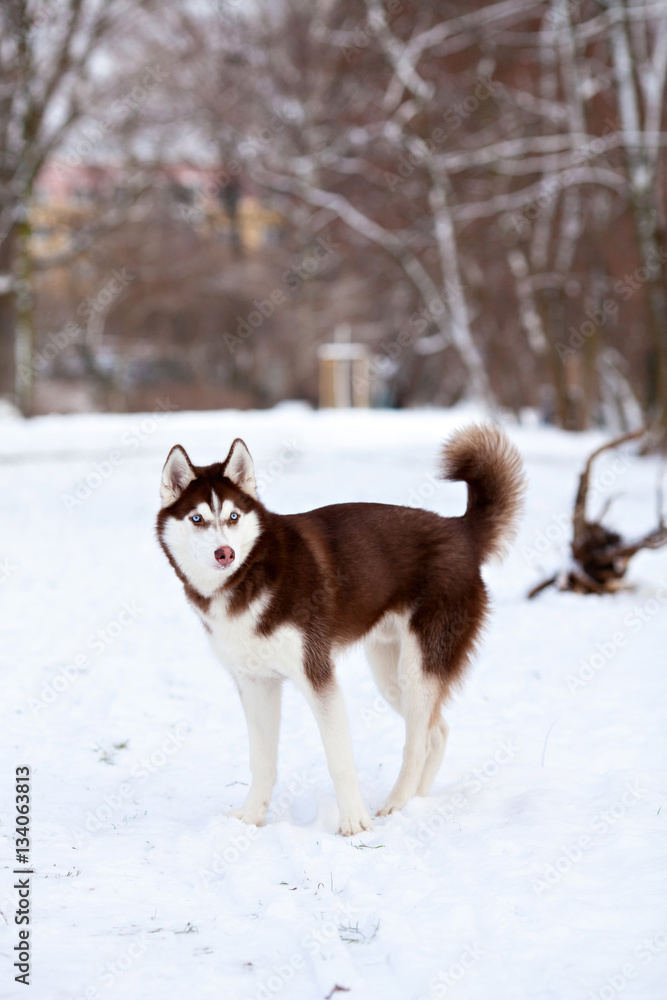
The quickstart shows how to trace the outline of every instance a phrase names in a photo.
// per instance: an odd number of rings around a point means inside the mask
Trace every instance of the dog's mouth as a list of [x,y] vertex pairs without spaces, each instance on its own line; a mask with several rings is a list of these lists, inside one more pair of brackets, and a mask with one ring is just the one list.
[[223,546],[215,550],[214,555],[217,565],[223,569],[229,568],[235,560],[235,551],[229,546]]

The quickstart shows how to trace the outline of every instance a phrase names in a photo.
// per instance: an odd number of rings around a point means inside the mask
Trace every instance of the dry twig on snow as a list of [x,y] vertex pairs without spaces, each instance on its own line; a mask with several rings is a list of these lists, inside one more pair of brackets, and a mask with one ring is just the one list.
[[617,532],[600,523],[609,508],[610,502],[606,504],[598,521],[589,521],[586,517],[586,508],[592,464],[599,455],[628,441],[641,438],[646,432],[642,429],[620,436],[596,449],[589,457],[580,478],[573,513],[573,536],[571,544],[572,561],[570,565],[532,588],[527,597],[532,598],[551,585],[555,585],[559,590],[585,594],[594,593],[599,594],[612,593],[624,587],[623,581],[630,559],[641,549],[657,549],[667,544],[667,527],[662,506],[662,491],[658,489],[657,503],[658,509],[658,526],[642,537],[632,540],[626,540]]

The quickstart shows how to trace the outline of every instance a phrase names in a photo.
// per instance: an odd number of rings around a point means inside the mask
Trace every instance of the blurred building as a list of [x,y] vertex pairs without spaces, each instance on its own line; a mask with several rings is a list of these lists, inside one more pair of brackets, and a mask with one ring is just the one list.
[[[264,205],[242,180],[221,187],[217,179],[217,172],[184,164],[162,165],[153,174],[153,195],[170,202],[173,215],[189,223],[203,236],[211,236],[250,251],[281,240],[285,231],[285,220],[279,212]],[[68,252],[82,227],[99,216],[101,205],[110,211],[127,196],[128,169],[88,164],[67,165],[56,161],[48,162],[38,177],[31,214],[34,257],[45,260]],[[138,218],[144,210],[138,206],[133,214]],[[133,215],[131,208],[127,216],[131,222]]]

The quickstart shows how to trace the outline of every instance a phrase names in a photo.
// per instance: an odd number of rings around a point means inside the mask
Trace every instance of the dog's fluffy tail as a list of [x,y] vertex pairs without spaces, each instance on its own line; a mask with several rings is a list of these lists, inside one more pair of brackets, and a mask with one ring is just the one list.
[[457,432],[445,443],[441,457],[440,471],[443,479],[466,482],[468,486],[468,503],[465,517],[471,528],[478,544],[482,562],[503,557],[516,533],[523,506],[526,482],[521,458],[518,451],[502,430],[492,423],[472,425]]

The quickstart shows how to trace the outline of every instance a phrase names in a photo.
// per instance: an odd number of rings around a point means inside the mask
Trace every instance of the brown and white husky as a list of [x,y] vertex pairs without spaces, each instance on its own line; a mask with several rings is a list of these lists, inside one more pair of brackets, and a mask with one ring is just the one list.
[[374,503],[344,503],[292,515],[270,513],[258,498],[251,456],[242,439],[235,439],[224,462],[202,467],[194,466],[180,444],[172,448],[163,469],[157,531],[159,541],[206,630],[215,653],[236,681],[248,726],[252,783],[243,807],[231,814],[253,825],[263,822],[275,782],[282,684],[286,677],[295,683],[315,713],[338,802],[340,833],[351,835],[373,827],[359,789],[345,707],[335,673],[334,658],[344,648],[362,639],[380,692],[405,720],[406,734],[402,768],[379,816],[401,809],[413,795],[428,795],[443,758],[449,728],[439,711],[453,684],[462,677],[486,619],[488,602],[479,567],[492,557],[501,556],[515,532],[523,501],[524,477],[520,455],[500,429],[488,424],[459,430],[442,448],[440,477],[469,484],[466,515],[447,519],[425,510]]

